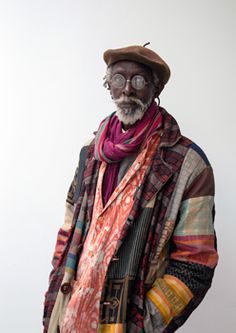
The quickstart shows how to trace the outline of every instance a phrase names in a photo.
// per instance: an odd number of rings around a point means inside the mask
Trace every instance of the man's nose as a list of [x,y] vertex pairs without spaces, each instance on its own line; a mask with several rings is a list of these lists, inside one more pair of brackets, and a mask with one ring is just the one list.
[[124,95],[129,96],[133,93],[133,89],[131,83],[131,81],[130,80],[126,80],[126,81],[125,85],[123,89],[123,93]]

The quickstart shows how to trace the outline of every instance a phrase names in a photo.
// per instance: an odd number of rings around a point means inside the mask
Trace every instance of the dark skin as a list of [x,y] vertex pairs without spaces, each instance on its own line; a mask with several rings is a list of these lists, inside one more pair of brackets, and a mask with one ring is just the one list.
[[[123,95],[127,97],[133,97],[137,98],[146,104],[149,100],[149,99],[153,97],[153,99],[159,96],[160,92],[162,89],[160,84],[156,87],[154,87],[153,80],[153,75],[151,69],[145,65],[137,62],[126,60],[116,62],[111,69],[111,77],[115,74],[122,74],[126,79],[131,80],[134,75],[142,75],[145,79],[146,82],[150,82],[141,90],[137,90],[132,87],[131,82],[126,82],[125,87],[121,88],[115,88],[110,85],[110,92],[113,99],[117,99]],[[128,107],[134,110],[137,106],[136,102],[131,101],[129,102],[125,102],[124,107]],[[130,126],[127,125],[123,127],[126,129]]]

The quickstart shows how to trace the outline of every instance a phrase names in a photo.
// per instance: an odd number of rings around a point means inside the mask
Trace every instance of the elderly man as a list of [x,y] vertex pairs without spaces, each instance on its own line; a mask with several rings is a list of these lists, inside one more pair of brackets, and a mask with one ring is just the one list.
[[49,288],[45,298],[44,333],[110,333],[173,332],[185,322],[188,317],[201,301],[209,288],[218,259],[213,225],[214,209],[214,182],[212,169],[207,158],[201,149],[189,139],[181,135],[177,122],[167,111],[156,103],[155,99],[159,100],[159,95],[170,77],[170,71],[168,66],[159,55],[144,46],[131,46],[123,48],[107,50],[104,54],[104,59],[107,65],[105,83],[116,106],[116,111],[102,121],[96,133],[95,138],[82,148],[79,163],[67,197],[65,223],[59,231],[54,256]]

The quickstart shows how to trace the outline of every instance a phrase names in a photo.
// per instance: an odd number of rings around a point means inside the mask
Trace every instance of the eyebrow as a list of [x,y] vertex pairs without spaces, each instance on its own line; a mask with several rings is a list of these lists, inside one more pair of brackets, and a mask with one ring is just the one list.
[[[141,69],[134,73],[132,73],[132,77],[136,75],[140,75],[146,77],[151,77],[151,71],[149,74],[148,72]],[[124,70],[126,73],[126,70],[122,68],[118,68],[112,73],[112,77],[115,74],[121,74],[125,76],[124,74]]]

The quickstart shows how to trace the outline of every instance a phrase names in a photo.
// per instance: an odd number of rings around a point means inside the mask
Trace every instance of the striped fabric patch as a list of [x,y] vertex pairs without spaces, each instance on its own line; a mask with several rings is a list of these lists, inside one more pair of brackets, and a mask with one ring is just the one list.
[[191,236],[181,237],[176,236],[172,238],[175,245],[176,249],[171,255],[171,259],[176,260],[196,263],[204,265],[214,269],[218,261],[218,257],[217,253],[215,249],[215,237],[212,235],[203,235],[201,236]]
[[214,202],[213,196],[203,196],[185,200],[181,206],[181,218],[174,232],[173,241],[175,248],[174,252],[171,253],[171,259],[176,260],[195,263],[207,266],[213,268],[217,265],[218,257],[215,247],[215,240],[212,213]]
[[52,264],[55,269],[57,265],[60,257],[61,257],[63,252],[64,252],[67,242],[69,238],[70,232],[68,231],[63,230],[65,229],[60,228],[58,232],[57,239],[57,240],[53,257]]
[[178,316],[183,310],[189,302],[192,299],[193,295],[187,286],[177,278],[173,276],[169,275],[164,275],[164,278],[157,279],[153,285],[153,287],[148,291],[147,296],[155,305],[160,312],[166,325],[174,318],[172,317]]
[[169,286],[173,289],[180,299],[182,299],[183,302],[186,306],[193,296],[193,295],[189,288],[180,280],[174,276],[165,274],[164,277],[164,279]]
[[162,315],[165,323],[166,325],[171,321],[172,315],[171,306],[168,302],[163,292],[159,289],[155,287],[153,287],[149,292],[148,290],[147,296],[155,305]]

